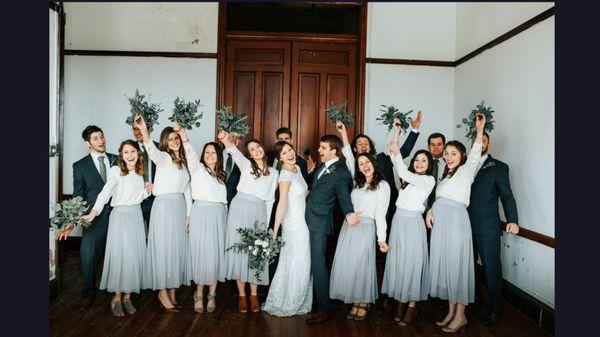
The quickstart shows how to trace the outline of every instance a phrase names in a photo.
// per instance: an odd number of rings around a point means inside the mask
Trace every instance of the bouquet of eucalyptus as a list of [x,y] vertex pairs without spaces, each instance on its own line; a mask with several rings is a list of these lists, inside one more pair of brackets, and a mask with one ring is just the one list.
[[340,120],[347,128],[353,124],[353,115],[347,112],[347,101],[343,100],[339,105],[335,105],[333,101],[332,101],[330,106],[325,110],[328,114],[329,119],[335,124]]
[[280,236],[275,240],[272,239],[273,231],[265,223],[261,223],[257,220],[252,228],[238,228],[236,232],[240,233],[241,241],[226,249],[225,251],[232,250],[238,253],[246,253],[250,257],[248,258],[249,268],[254,270],[258,282],[261,282],[260,275],[266,264],[270,264],[279,253],[285,243]]
[[381,123],[388,126],[388,133],[393,129],[394,123],[394,119],[397,118],[400,120],[400,126],[402,130],[406,131],[410,126],[410,122],[412,121],[412,117],[406,117],[414,111],[410,110],[405,113],[400,112],[399,109],[392,105],[388,106],[382,104],[380,110],[383,114],[375,120],[382,122]]
[[[60,203],[56,204],[53,208],[54,214],[50,221],[50,227],[54,228],[60,231],[64,229],[67,225],[71,224],[76,225],[80,220],[83,215],[85,215],[88,207],[86,206],[87,202],[83,200],[80,196],[74,198],[69,200],[65,200]],[[87,223],[83,223],[82,225],[87,228],[91,224]]]
[[136,91],[134,97],[127,97],[131,107],[130,116],[126,120],[127,125],[133,125],[136,114],[140,114],[144,119],[148,128],[152,128],[154,124],[158,124],[158,117],[159,113],[164,110],[160,106],[160,104],[149,103],[146,101],[144,101],[145,95],[141,95],[136,88]]
[[484,130],[485,132],[490,133],[494,128],[493,114],[495,111],[490,107],[485,107],[483,99],[480,104],[475,107],[470,113],[467,117],[462,119],[462,124],[458,124],[456,128],[461,128],[463,124],[466,129],[466,133],[465,137],[468,139],[474,139],[477,133],[475,119],[477,114],[480,113],[484,115],[486,119]]
[[231,134],[235,133],[243,137],[250,132],[251,128],[245,121],[247,118],[247,114],[237,114],[231,111],[230,111],[228,107],[224,107],[217,111],[218,129],[226,131]]
[[168,118],[172,122],[176,122],[184,128],[190,130],[194,127],[200,127],[200,120],[204,114],[202,112],[198,112],[198,107],[201,107],[200,100],[192,101],[187,103],[182,100],[178,97],[175,98],[174,103],[173,115]]

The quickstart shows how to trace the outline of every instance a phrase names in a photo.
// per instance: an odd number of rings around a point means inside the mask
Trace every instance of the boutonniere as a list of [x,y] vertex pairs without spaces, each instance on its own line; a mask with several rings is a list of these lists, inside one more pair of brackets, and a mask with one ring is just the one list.
[[490,167],[495,166],[495,162],[491,161],[489,162],[480,169],[485,169]]
[[331,166],[325,170],[324,174],[329,174],[335,172],[335,167],[333,167],[333,165]]

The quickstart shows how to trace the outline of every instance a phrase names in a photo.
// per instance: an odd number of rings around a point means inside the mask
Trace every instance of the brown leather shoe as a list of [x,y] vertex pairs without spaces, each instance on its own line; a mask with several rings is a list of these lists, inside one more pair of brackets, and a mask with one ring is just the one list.
[[238,301],[238,310],[242,313],[247,313],[248,311],[247,299],[246,296],[239,296]]
[[259,302],[258,297],[257,295],[250,295],[250,297],[251,311],[256,313],[260,311],[260,306]]
[[330,314],[324,314],[317,312],[317,313],[313,315],[306,320],[306,324],[310,325],[322,323],[333,318],[334,317]]
[[93,303],[93,299],[88,297],[82,297],[80,301],[80,309],[82,310],[86,310],[90,309]]

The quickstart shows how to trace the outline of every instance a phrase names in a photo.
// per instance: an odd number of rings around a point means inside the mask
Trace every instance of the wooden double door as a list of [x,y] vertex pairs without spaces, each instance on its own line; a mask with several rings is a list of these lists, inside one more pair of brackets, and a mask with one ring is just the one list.
[[[327,116],[326,109],[333,101],[337,105],[343,100],[348,101],[348,111],[356,117],[356,81],[357,75],[356,54],[356,44],[346,43],[286,41],[253,41],[228,40],[226,51],[224,104],[239,113],[246,113],[253,129],[243,140],[255,138],[261,141],[267,151],[271,149],[275,142],[275,133],[278,128],[284,126],[290,127],[293,133],[293,140],[299,153],[309,149],[315,160],[320,136],[330,133],[339,134]],[[354,134],[354,127],[349,127],[348,134]]]

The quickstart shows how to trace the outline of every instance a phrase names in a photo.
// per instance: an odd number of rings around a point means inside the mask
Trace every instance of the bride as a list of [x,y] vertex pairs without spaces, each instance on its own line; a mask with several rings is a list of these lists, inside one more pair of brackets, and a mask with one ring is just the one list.
[[309,233],[305,218],[306,196],[308,187],[302,176],[299,166],[295,164],[296,160],[296,154],[291,144],[284,141],[278,141],[273,148],[277,159],[283,163],[282,169],[279,176],[279,202],[276,210],[273,237],[276,238],[278,229],[282,226],[282,237],[285,243],[281,250],[278,265],[269,290],[267,298],[263,306],[263,310],[275,316],[283,316],[302,315],[308,313],[312,306],[312,282],[310,272],[310,256]]

